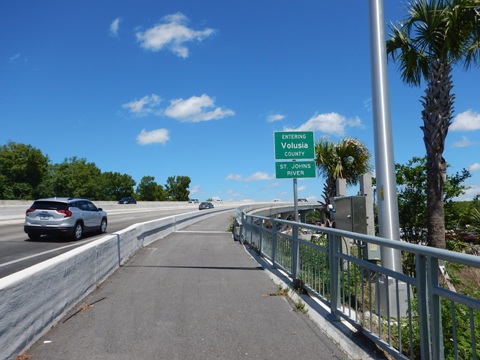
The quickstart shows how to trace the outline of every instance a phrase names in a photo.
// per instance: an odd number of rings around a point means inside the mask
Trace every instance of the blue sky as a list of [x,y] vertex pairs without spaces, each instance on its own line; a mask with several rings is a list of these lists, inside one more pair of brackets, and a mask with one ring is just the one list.
[[[291,201],[293,197],[292,179],[275,179],[274,132],[301,128],[314,131],[316,141],[325,135],[336,142],[345,137],[355,137],[366,145],[374,156],[368,1],[270,0],[164,0],[160,1],[86,0],[2,0],[0,6],[0,145],[11,141],[28,144],[40,149],[54,164],[75,156],[96,164],[101,170],[131,175],[138,184],[143,176],[154,176],[156,182],[163,185],[169,176],[189,176],[191,196],[200,199]],[[470,199],[480,192],[480,69],[455,68],[453,75],[455,99],[455,118],[448,134],[444,155],[452,173],[468,168],[473,176],[465,183],[472,188],[462,199]],[[426,87],[412,88],[402,83],[396,65],[389,63],[389,82],[395,162],[404,164],[413,157],[424,155],[420,99]],[[314,201],[321,199],[323,178],[298,179],[298,196]],[[404,1],[385,0],[385,22],[396,22],[405,16]]]

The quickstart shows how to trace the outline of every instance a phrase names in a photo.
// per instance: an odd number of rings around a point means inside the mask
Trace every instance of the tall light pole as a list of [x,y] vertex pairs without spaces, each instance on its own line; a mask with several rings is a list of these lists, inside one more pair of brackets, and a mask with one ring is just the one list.
[[[383,6],[383,0],[369,0],[370,16],[371,67],[372,73],[372,95],[374,123],[375,162],[376,180],[376,190],[379,224],[379,236],[395,241],[400,241],[395,168],[393,150],[393,143],[391,122],[386,43],[385,36],[385,26]],[[377,294],[380,304],[380,312],[384,314],[400,314],[404,317],[407,311],[407,283],[394,283],[392,278],[382,276],[379,280],[379,288]],[[381,251],[382,266],[401,273],[403,272],[401,251],[395,249],[382,246]]]
[[[370,32],[371,54],[373,105],[374,124],[376,187],[380,236],[394,240],[400,240],[398,213],[398,207],[396,187],[396,181],[390,111],[388,81],[387,57],[385,35],[385,26],[382,0],[370,0]],[[385,267],[402,272],[401,253],[393,249],[382,249],[382,263]]]

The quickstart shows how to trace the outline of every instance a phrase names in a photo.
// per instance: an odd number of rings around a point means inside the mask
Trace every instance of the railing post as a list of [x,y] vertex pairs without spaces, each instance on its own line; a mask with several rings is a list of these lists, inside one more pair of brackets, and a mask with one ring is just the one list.
[[418,254],[416,256],[416,272],[417,282],[418,318],[419,327],[421,359],[429,360],[432,359],[431,348],[431,342],[428,312],[428,310],[427,271],[427,264],[425,256]]
[[254,244],[253,241],[254,222],[253,216],[250,216],[250,244]]
[[263,231],[265,223],[265,220],[263,219],[261,219],[261,225],[259,231],[259,237],[258,241],[259,241],[258,247],[259,251],[259,255],[262,255],[263,253]]
[[339,320],[339,317],[337,315],[337,310],[340,306],[340,258],[338,257],[341,247],[340,237],[336,235],[332,234],[328,234],[329,259],[330,281],[330,317],[334,320]]
[[294,288],[298,288],[299,261],[299,256],[298,235],[298,225],[296,224],[292,226],[292,279]]
[[443,336],[441,317],[441,310],[440,297],[434,294],[433,289],[439,285],[439,260],[436,258],[428,257],[427,278],[427,285],[428,303],[429,305],[431,330],[432,358],[442,360],[444,359]]

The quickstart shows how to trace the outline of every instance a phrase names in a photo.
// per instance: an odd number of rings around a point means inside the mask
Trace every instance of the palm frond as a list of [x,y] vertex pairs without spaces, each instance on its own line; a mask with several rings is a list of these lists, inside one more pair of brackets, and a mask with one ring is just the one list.
[[396,25],[390,24],[391,33],[390,38],[387,42],[387,52],[392,60],[398,64],[402,79],[406,83],[412,85],[419,85],[422,78],[427,81],[432,69],[433,62],[450,63],[462,63],[467,68],[474,64],[480,65],[480,0],[416,0],[408,4],[408,17]]

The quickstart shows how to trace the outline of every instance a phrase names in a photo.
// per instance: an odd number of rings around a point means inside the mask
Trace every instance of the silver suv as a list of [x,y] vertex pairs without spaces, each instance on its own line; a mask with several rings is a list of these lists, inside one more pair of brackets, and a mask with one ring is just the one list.
[[60,235],[72,237],[75,241],[81,239],[84,233],[91,232],[105,233],[107,226],[107,213],[100,208],[98,208],[90,201],[85,199],[69,198],[47,198],[36,200],[26,212],[24,226],[24,230],[31,240],[35,240],[39,239],[41,235]]

